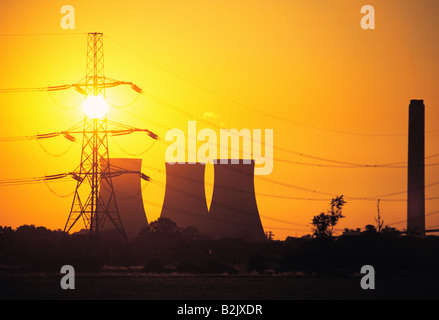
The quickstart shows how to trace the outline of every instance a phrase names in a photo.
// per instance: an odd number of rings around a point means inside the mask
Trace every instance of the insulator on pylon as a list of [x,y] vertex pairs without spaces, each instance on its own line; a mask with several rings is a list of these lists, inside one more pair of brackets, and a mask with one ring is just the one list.
[[158,135],[148,130],[146,130],[147,134],[152,138],[156,140],[158,139]]
[[143,93],[143,90],[141,88],[134,84],[131,84],[131,88],[138,93]]
[[63,132],[63,136],[68,140],[74,142],[76,141],[76,138],[68,133],[67,132]]
[[79,181],[77,182],[82,182],[83,179],[77,174],[73,172],[74,173],[70,173],[70,174],[74,180]]

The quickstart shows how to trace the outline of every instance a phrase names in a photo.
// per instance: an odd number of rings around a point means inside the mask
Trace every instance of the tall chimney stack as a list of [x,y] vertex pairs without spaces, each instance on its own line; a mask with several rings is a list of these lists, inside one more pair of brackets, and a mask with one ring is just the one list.
[[409,124],[408,147],[408,170],[407,213],[407,231],[417,236],[425,236],[425,165],[424,161],[425,155],[425,106],[422,100],[411,100],[409,107]]

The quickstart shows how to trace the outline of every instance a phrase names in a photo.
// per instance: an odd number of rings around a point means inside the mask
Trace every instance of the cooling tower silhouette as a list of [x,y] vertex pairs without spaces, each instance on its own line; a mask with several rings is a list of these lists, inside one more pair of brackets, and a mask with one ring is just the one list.
[[207,235],[214,239],[225,238],[242,238],[250,242],[265,241],[265,234],[259,216],[254,190],[254,160],[248,165],[241,160],[236,164],[221,164],[218,159],[214,167],[214,188],[210,210],[208,211],[206,202],[204,182],[205,170],[205,164],[180,163],[172,164],[166,163],[166,185],[165,196],[161,216],[172,219],[180,227],[187,227],[192,226],[198,229],[201,235]]
[[249,165],[241,160],[236,160],[236,164],[230,163],[234,160],[230,160],[225,164],[221,164],[221,160],[217,160],[216,164],[214,164],[214,189],[209,214],[212,223],[210,233],[214,238],[227,237],[234,237],[243,238],[247,241],[252,242],[260,242],[265,240],[265,236],[259,215],[254,189],[254,168],[255,164],[253,159]]
[[205,195],[204,183],[205,165],[200,163],[178,163],[172,164],[166,163],[166,187],[164,200],[161,215],[161,217],[168,218],[177,223],[178,227],[185,228],[191,226],[196,227],[201,234],[205,234],[208,230],[208,213]]
[[[142,197],[141,180],[138,174],[134,173],[127,173],[111,177],[112,181],[117,203],[120,218],[128,240],[134,239],[139,233],[142,228],[146,227],[148,223],[144,208]],[[140,172],[142,159],[120,158],[111,158],[110,160],[111,172],[122,170]],[[102,183],[99,195],[104,201],[109,198],[109,193],[108,186]],[[106,230],[113,229],[114,227],[110,221],[105,221],[104,228]]]

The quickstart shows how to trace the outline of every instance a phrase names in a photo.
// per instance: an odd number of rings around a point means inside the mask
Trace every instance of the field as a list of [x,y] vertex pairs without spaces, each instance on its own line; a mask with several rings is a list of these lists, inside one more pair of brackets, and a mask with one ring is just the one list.
[[61,274],[26,273],[15,273],[10,271],[0,275],[0,299],[63,299],[103,299],[107,300],[118,299],[147,300],[286,300],[311,299],[439,299],[439,279],[422,277],[389,277],[376,279],[376,286],[374,290],[362,290],[360,284],[361,274],[357,277],[310,277],[287,275],[193,275],[178,274],[158,275],[136,272],[129,272],[125,273],[115,272],[80,274],[75,275],[75,290],[63,290],[60,286]]

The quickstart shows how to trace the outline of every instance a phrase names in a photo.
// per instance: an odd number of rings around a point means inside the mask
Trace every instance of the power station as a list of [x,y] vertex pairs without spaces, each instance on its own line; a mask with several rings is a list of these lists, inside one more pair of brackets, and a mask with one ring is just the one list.
[[259,215],[254,188],[254,163],[253,159],[249,164],[240,159],[237,163],[222,163],[223,161],[217,160],[214,165],[214,188],[210,210],[207,209],[204,184],[205,164],[181,163],[172,164],[166,163],[166,185],[165,196],[161,216],[168,218],[176,222],[178,226],[183,227],[193,226],[199,230],[200,234],[209,236],[213,239],[226,238],[241,238],[250,242],[260,242],[266,239]]
[[[245,160],[226,161],[218,159],[214,162],[214,185],[212,201],[209,210],[207,206],[204,186],[205,164],[189,162],[171,164],[166,162],[166,186],[164,202],[162,208],[161,217],[171,218],[180,227],[195,226],[202,235],[207,235],[214,239],[225,238],[241,238],[251,242],[257,242],[264,241],[265,237],[259,214],[254,187],[254,170],[255,164],[252,159],[249,164]],[[425,106],[422,100],[411,100],[409,106],[407,186],[407,233],[417,236],[425,236],[426,232],[425,223]]]
[[[231,160],[217,159],[214,163],[214,184],[212,200],[209,210],[207,204],[205,186],[205,175],[206,165],[202,163],[185,162],[181,163],[166,163],[166,184],[164,200],[160,216],[171,219],[180,227],[184,228],[193,226],[203,235],[212,239],[229,238],[242,238],[249,242],[261,242],[265,240],[264,230],[260,218],[255,194],[254,177],[255,164],[254,160]],[[409,107],[407,186],[407,233],[417,236],[425,236],[426,232],[434,231],[425,229],[425,106],[422,100],[411,100]],[[142,198],[140,174],[142,159],[111,158],[108,162],[104,162],[104,167],[110,165],[113,187],[114,192],[103,184],[100,189],[98,203],[106,203],[113,193],[117,202],[119,216],[128,240],[134,239],[143,227],[147,226],[148,222],[144,209]],[[108,220],[103,227],[107,230],[114,228]],[[125,174],[118,175],[118,171]]]
[[[166,163],[166,184],[164,200],[160,217],[169,218],[182,228],[195,227],[202,235],[212,239],[229,238],[241,238],[249,242],[261,242],[266,239],[259,215],[254,189],[254,160],[247,164],[242,160],[235,164],[229,163],[225,164],[218,160],[214,166],[214,184],[212,200],[209,211],[205,194],[205,163],[178,163],[172,164]],[[141,169],[142,159],[120,158],[110,158],[111,171],[124,173],[112,177],[114,194],[117,201],[119,215],[125,231],[126,237],[130,241],[136,238],[141,230],[148,225],[142,198],[141,180],[138,174]],[[111,195],[112,191],[103,186],[100,190],[99,201],[105,203]],[[104,221],[103,231],[115,229],[111,221]]]
[[[5,184],[26,183],[33,181],[52,181],[70,176],[77,182],[69,215],[64,228],[65,233],[71,232],[77,223],[82,221],[93,243],[97,243],[102,230],[115,229],[127,240],[134,239],[140,230],[148,224],[143,205],[140,178],[149,181],[149,177],[141,173],[141,159],[116,158],[110,160],[108,137],[130,134],[134,132],[146,132],[151,139],[158,140],[158,136],[147,129],[140,129],[108,120],[106,116],[108,105],[105,99],[105,89],[127,84],[140,95],[143,90],[131,82],[121,81],[104,76],[103,33],[87,33],[87,43],[86,76],[77,83],[57,86],[30,88],[5,89],[0,92],[57,91],[72,88],[84,95],[84,120],[67,130],[63,131],[24,137],[37,140],[64,136],[67,140],[76,142],[76,135],[82,135],[81,161],[78,167],[71,172],[34,178],[4,181]],[[215,159],[214,164],[214,189],[210,209],[208,209],[204,185],[205,164],[192,162],[174,163],[166,163],[166,185],[164,202],[160,216],[172,219],[180,227],[196,227],[202,235],[207,235],[214,239],[225,238],[242,238],[248,241],[257,242],[266,240],[259,214],[255,193],[254,177],[255,173],[255,161],[246,159]],[[436,229],[426,230],[425,221],[425,106],[423,100],[411,100],[409,106],[407,180],[407,234],[424,237],[426,233],[439,231]]]

